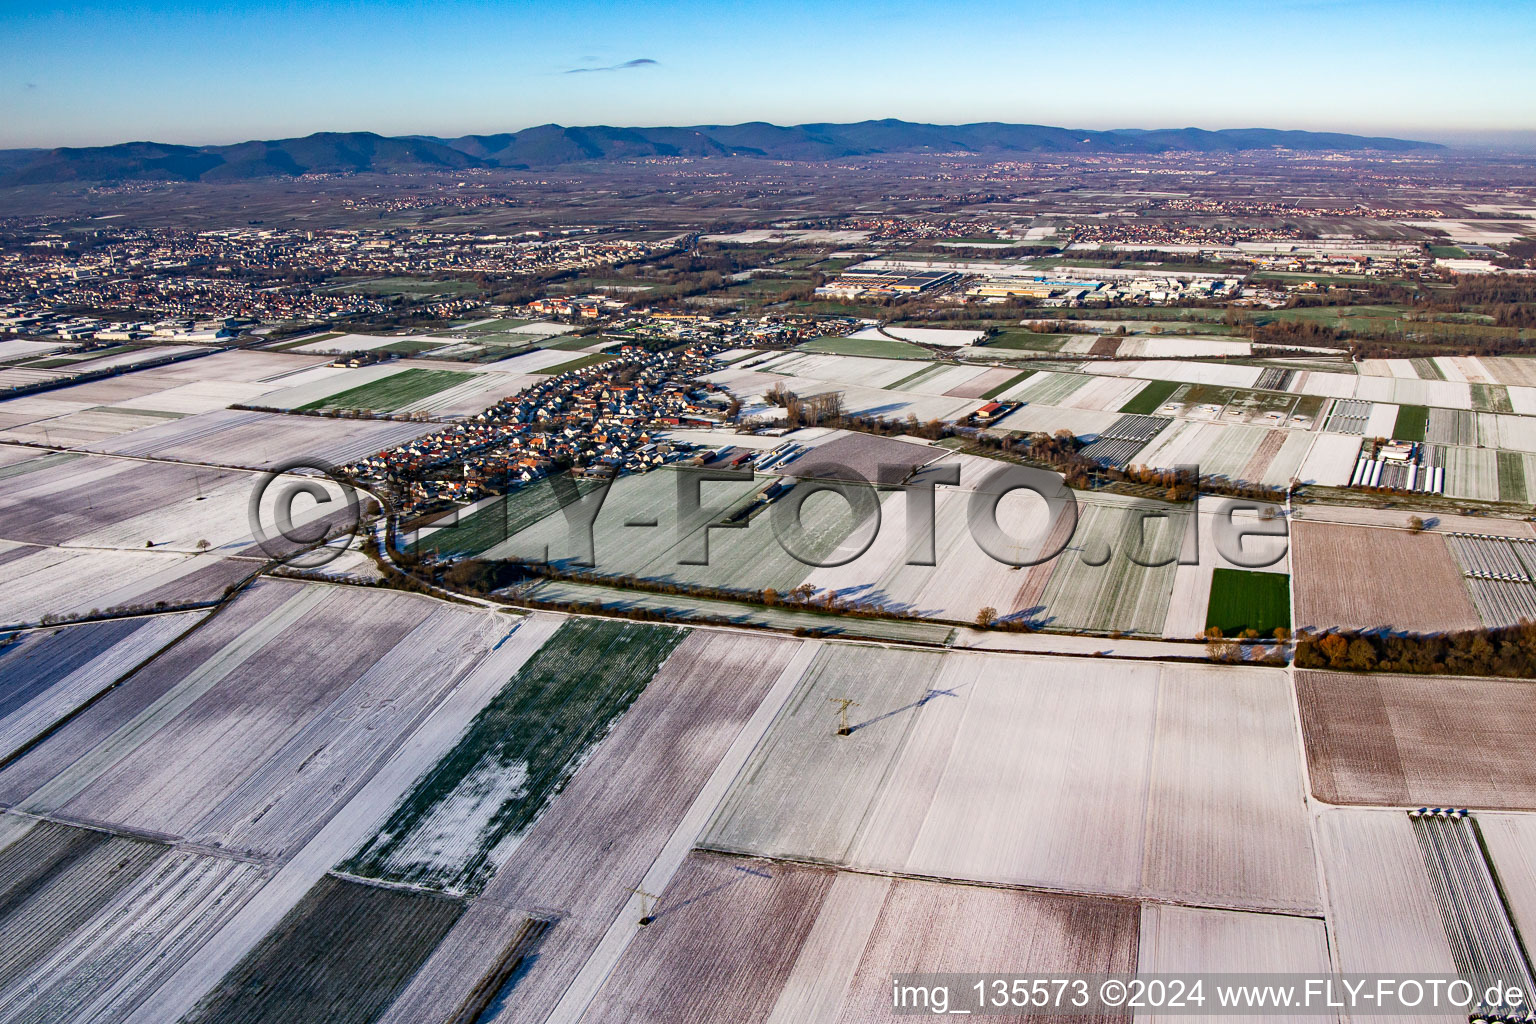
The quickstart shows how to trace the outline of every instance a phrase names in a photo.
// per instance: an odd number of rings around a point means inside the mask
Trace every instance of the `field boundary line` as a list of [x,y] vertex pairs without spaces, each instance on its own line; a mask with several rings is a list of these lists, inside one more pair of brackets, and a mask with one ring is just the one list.
[[348,883],[369,886],[394,891],[445,899],[468,905],[465,898],[442,889],[436,889],[417,884],[363,876],[347,872],[338,868],[327,872],[329,876]]
[[[14,710],[0,726],[0,766],[9,765],[55,731],[63,721],[74,717],[83,706],[94,702],[103,694],[150,662],[171,644],[200,624],[207,617],[196,612],[184,612],[189,621],[150,621],[137,625],[134,630],[67,674],[54,680],[45,690]],[[145,633],[151,648],[137,659],[120,668],[114,668],[114,652],[121,645],[143,638]]]
[[[958,620],[927,619],[914,621],[950,627],[950,636],[944,641],[858,635],[813,637],[822,642],[899,647],[918,650],[963,652],[1145,662],[1209,663],[1204,638],[1183,639],[1148,635],[1113,637],[1108,634],[1060,630],[1039,630],[1030,632],[984,631]],[[1179,654],[1097,652],[960,645],[957,641],[970,633],[1008,637],[1068,638],[1115,643],[1173,644],[1188,648],[1191,653]],[[581,618],[628,619],[624,610],[572,611],[562,602],[542,601],[536,598],[519,597],[512,603],[488,605],[510,613],[537,612]],[[751,623],[725,623],[686,619],[639,620],[697,630],[739,632],[754,635],[766,634],[798,639],[789,628]],[[302,578],[307,581],[344,585],[345,581]],[[862,620],[857,616],[847,616],[844,621],[857,622]]]
[[1290,539],[1286,551],[1286,570],[1290,584],[1288,590],[1291,635],[1286,645],[1290,653],[1284,668],[1290,691],[1290,700],[1297,753],[1303,786],[1303,800],[1307,815],[1307,827],[1313,853],[1319,902],[1323,911],[1324,934],[1331,967],[1336,973],[1343,970],[1324,856],[1323,839],[1319,826],[1322,803],[1315,796],[1301,707],[1297,668],[1295,661],[1298,588],[1295,571],[1295,542],[1294,537],[1295,509],[1292,492],[1287,492],[1285,514]]
[[[662,895],[708,825],[715,812],[822,647],[821,640],[806,641],[786,665],[703,786],[637,888]],[[568,987],[545,1024],[577,1024],[619,962],[634,935],[642,912],[643,897],[632,893]]]
[[1130,893],[1098,891],[1049,886],[1033,883],[1005,882],[971,878],[927,874],[866,866],[849,866],[829,860],[789,855],[756,853],[718,844],[707,844],[698,846],[699,851],[744,859],[830,869],[836,872],[949,885],[1008,890],[1058,897],[1069,897],[1124,902],[1228,913],[1248,913],[1306,920],[1323,920],[1327,910],[1227,905],[1197,902],[1143,892]]
[[[7,624],[0,625],[0,633],[52,630],[63,627],[134,618],[145,618],[210,610],[217,611],[229,600],[225,596],[208,601],[195,602],[162,608],[143,608],[117,613],[106,613],[45,623],[40,622]],[[261,573],[264,569],[253,573],[251,578]],[[249,578],[238,585],[243,587]]]
[[[0,770],[8,766],[82,714],[120,684],[148,666],[214,619],[226,608],[230,606],[238,595],[266,570],[264,566],[231,585],[225,595],[212,602],[198,603],[163,609],[132,612],[40,626],[18,627],[18,630],[51,629],[66,625],[83,624],[111,619],[146,617],[193,612],[210,609],[207,614],[153,653],[57,721],[46,730],[1,759]],[[4,627],[0,632],[10,631],[11,627]]]
[[1148,887],[1149,848],[1154,842],[1154,829],[1151,825],[1153,816],[1155,797],[1153,790],[1157,783],[1158,747],[1167,688],[1164,677],[1164,669],[1159,668],[1154,686],[1154,696],[1148,728],[1149,733],[1143,770],[1144,786],[1140,787],[1139,796],[1141,805],[1139,825],[1143,839],[1138,849],[1137,886],[1138,891],[1146,891]]
[[205,859],[246,864],[269,871],[274,865],[271,859],[237,850],[186,840],[176,835],[102,820],[49,813],[27,811],[17,807],[6,807],[0,816],[34,823],[49,823],[163,846],[172,852],[190,855]]

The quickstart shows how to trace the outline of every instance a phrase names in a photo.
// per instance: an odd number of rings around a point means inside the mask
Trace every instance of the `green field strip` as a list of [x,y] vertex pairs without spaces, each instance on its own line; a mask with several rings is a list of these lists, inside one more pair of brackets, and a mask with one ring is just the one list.
[[988,390],[981,395],[981,399],[989,401],[994,400],[1000,395],[1009,389],[1017,385],[1037,372],[1033,370],[1027,370],[1021,372],[995,387]]
[[1216,568],[1213,573],[1206,623],[1207,629],[1218,628],[1224,636],[1238,635],[1249,629],[1255,630],[1262,637],[1271,637],[1276,628],[1290,628],[1289,579],[1288,574]]
[[1393,431],[1393,439],[1409,441],[1425,441],[1428,422],[1429,410],[1426,406],[1402,405],[1399,409]]
[[616,344],[623,344],[618,342],[611,342],[604,343],[604,339],[591,336],[573,336],[559,337],[552,340],[543,340],[539,342],[537,347],[548,350],[579,351],[599,345]]
[[300,407],[300,412],[328,408],[361,408],[379,411],[389,411],[423,399],[472,379],[476,374],[456,371],[412,368],[307,404]]
[[1410,359],[1410,364],[1421,380],[1446,380],[1444,373],[1432,357],[1416,357]]
[[44,454],[12,465],[0,467],[0,482],[31,472],[59,465],[66,462],[85,457],[82,453],[63,452],[59,453]]
[[[548,477],[501,496],[456,521],[449,516],[442,527],[425,532],[410,543],[411,550],[419,554],[430,553],[441,555],[478,555],[544,519],[561,514],[559,500]],[[598,481],[582,479],[576,481],[578,495],[584,496],[601,485]]]
[[1172,381],[1152,381],[1119,409],[1119,413],[1144,415],[1153,414],[1182,386],[1180,382]]
[[599,352],[586,354],[564,363],[538,370],[537,373],[555,376],[567,372],[581,369],[615,359],[615,355]]
[[1005,331],[984,340],[985,347],[1031,351],[1058,352],[1069,339],[1070,335],[1043,334],[1027,331]]
[[184,413],[150,409],[120,407],[122,406],[95,406],[83,411],[90,412],[119,414],[157,419],[176,419],[185,418],[188,414]]
[[806,342],[796,347],[796,351],[826,354],[906,359],[932,359],[933,353],[921,346],[893,339],[834,337],[826,337]]
[[1502,384],[1470,384],[1472,409],[1481,412],[1513,413],[1514,411],[1507,387]]
[[433,340],[402,339],[385,346],[379,350],[387,353],[409,356],[445,347],[449,343],[441,341]]
[[[490,871],[489,854],[505,839],[526,829],[561,790],[590,747],[602,739],[640,693],[688,631],[679,628],[599,619],[575,619],[565,622],[479,714],[456,745],[414,787],[379,830],[341,869],[359,876],[465,891],[479,886]],[[450,854],[436,848],[445,829],[460,837],[460,849]],[[518,779],[515,788],[486,797],[486,787],[507,776]],[[423,861],[413,856],[413,844],[431,838],[432,853]]]
[[330,332],[322,334],[308,336],[263,346],[264,351],[274,351],[285,352],[301,347],[334,339],[343,336],[339,333]]
[[1500,501],[1525,503],[1528,499],[1525,471],[1525,458],[1522,453],[1510,451],[1498,451],[1497,456],[1498,490]]
[[935,364],[921,368],[911,374],[893,383],[884,386],[886,390],[898,390],[908,385],[916,383],[925,378],[949,368],[946,364]]

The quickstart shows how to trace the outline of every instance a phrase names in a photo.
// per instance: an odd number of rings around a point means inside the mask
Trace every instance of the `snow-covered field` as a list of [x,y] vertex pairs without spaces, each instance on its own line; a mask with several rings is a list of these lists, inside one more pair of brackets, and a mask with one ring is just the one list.
[[324,339],[296,347],[292,351],[313,354],[331,354],[361,351],[368,351],[394,344],[406,339],[400,336],[343,334],[336,337]]
[[[886,327],[883,333],[897,339],[939,347],[962,347],[972,344],[985,336],[985,331],[930,328]],[[878,336],[861,331],[859,336]]]
[[[1219,907],[1317,913],[1320,904],[1291,692],[1285,673],[1271,670],[1072,662],[1037,656],[838,649],[819,657],[715,815],[702,845],[721,851],[812,860],[866,870],[1151,898]],[[837,737],[826,699],[845,696],[861,703],[850,715],[852,735]]]

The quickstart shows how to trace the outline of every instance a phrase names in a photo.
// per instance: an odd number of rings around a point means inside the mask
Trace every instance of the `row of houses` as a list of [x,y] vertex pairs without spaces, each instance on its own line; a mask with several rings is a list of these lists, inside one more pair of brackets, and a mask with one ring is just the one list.
[[668,444],[657,435],[668,429],[720,425],[730,398],[719,386],[696,380],[717,367],[710,357],[722,344],[709,342],[654,354],[635,344],[619,348],[616,359],[546,379],[466,420],[356,463],[351,470],[362,478],[392,482],[402,490],[408,514],[452,501],[469,501],[527,483],[565,466],[582,475],[609,476],[642,471],[691,455],[691,446]]

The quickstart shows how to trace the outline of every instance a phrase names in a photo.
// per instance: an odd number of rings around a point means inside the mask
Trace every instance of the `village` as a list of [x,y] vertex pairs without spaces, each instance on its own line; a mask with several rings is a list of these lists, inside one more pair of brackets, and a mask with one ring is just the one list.
[[459,424],[357,462],[347,469],[360,478],[399,485],[407,516],[451,502],[467,502],[536,480],[558,469],[571,468],[578,475],[610,478],[693,456],[693,446],[658,439],[658,430],[720,426],[732,400],[722,387],[693,379],[715,368],[708,357],[725,346],[713,340],[657,353],[636,345],[623,345],[611,361],[553,376]]

